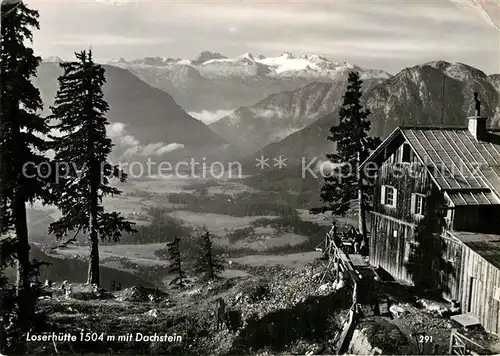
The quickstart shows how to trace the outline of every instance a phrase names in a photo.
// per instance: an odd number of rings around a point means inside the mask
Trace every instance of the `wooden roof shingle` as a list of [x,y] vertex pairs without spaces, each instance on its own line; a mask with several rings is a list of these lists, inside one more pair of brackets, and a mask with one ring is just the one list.
[[449,233],[460,241],[472,250],[494,266],[500,269],[500,235],[495,235],[472,232],[456,231],[450,231]]
[[478,140],[465,128],[397,128],[362,165],[380,155],[390,142],[401,136],[412,148],[415,154],[426,168],[438,187],[447,194],[455,205],[479,205],[500,204],[500,135],[489,132],[485,140]]

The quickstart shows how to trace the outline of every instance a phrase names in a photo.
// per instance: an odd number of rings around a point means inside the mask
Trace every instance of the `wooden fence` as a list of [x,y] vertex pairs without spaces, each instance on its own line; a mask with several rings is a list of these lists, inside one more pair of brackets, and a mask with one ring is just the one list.
[[337,346],[336,353],[338,355],[344,353],[348,347],[355,327],[358,314],[358,309],[357,304],[358,300],[357,296],[358,290],[358,284],[360,277],[358,273],[354,268],[347,255],[345,255],[339,247],[332,241],[332,249],[331,253],[336,261],[338,261],[339,267],[343,272],[349,276],[353,284],[352,305],[349,312],[349,317],[344,324],[340,336]]
[[493,354],[492,352],[477,343],[454,329],[451,333],[450,338],[450,343],[449,354],[454,355],[489,355]]

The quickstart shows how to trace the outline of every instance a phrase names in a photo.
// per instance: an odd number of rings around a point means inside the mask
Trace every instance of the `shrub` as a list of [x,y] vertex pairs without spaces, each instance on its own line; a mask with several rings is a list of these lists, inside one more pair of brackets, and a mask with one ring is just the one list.
[[241,240],[250,236],[254,235],[255,231],[254,227],[250,226],[251,227],[247,227],[236,229],[229,233],[227,236],[231,244],[234,244]]
[[259,278],[261,279],[252,280],[242,287],[242,291],[245,296],[248,296],[250,302],[255,303],[263,300],[269,297],[270,293],[269,280],[263,278]]

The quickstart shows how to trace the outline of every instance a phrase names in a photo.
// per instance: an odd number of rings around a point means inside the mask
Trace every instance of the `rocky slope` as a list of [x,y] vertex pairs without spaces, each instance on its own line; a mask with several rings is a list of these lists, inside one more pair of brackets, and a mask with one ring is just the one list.
[[[104,66],[106,71],[106,82],[103,88],[104,97],[111,107],[107,117],[111,123],[110,128],[110,134],[114,140],[116,155],[129,159],[143,157],[159,158],[174,154],[192,156],[200,155],[207,156],[211,153],[224,153],[228,146],[226,141],[212,131],[204,124],[187,114],[174,100],[168,93],[150,86],[135,76],[127,70],[113,66]],[[46,112],[53,103],[58,86],[57,77],[63,73],[57,62],[45,62],[40,65],[37,76],[34,80],[36,86],[40,89]]]
[[488,76],[489,80],[493,85],[496,89],[500,91],[500,74],[493,74]]
[[[254,354],[268,350],[274,354],[311,351],[333,353],[335,336],[342,325],[340,315],[344,316],[351,303],[349,288],[343,283],[336,285],[324,282],[320,283],[326,265],[322,262],[314,261],[299,270],[280,267],[254,269],[252,277],[224,279],[209,284],[196,282],[185,290],[141,288],[135,287],[116,292],[96,291],[89,286],[74,283],[70,296],[64,296],[57,286],[51,289],[52,296],[37,303],[40,311],[49,314],[48,325],[43,325],[43,331],[71,333],[79,338],[81,332],[104,334],[103,339],[84,342],[78,340],[72,343],[55,343],[59,353],[116,353],[132,355],[199,354]],[[228,327],[215,330],[215,312],[218,297],[226,301],[229,320]],[[180,335],[183,341],[168,342],[136,340],[136,333],[147,335]],[[53,354],[54,348],[52,343],[30,342],[30,354]],[[126,342],[108,339],[107,335],[116,337],[132,333],[133,338]],[[329,274],[325,277],[329,280],[333,277]]]
[[[463,64],[438,61],[407,68],[394,76],[366,91],[363,97],[363,104],[371,110],[372,134],[384,138],[396,127],[400,125],[451,125],[466,126],[467,116],[474,115],[474,103],[473,92],[478,91],[482,106],[482,114],[490,118],[490,125],[498,127],[500,118],[500,98],[499,75],[487,75],[479,70]],[[250,155],[243,166],[248,167],[255,167],[255,159],[262,155],[266,157],[275,157],[282,155],[288,159],[288,165],[301,164],[301,158],[324,157],[325,153],[332,150],[332,143],[327,140],[330,127],[337,122],[339,106],[332,106],[332,113],[320,118],[303,129],[292,134],[280,141],[269,145]],[[445,91],[444,101],[442,100],[443,78]],[[268,169],[273,169],[272,164]]]
[[[45,290],[51,295],[38,301],[38,324],[30,334],[51,333],[64,333],[76,336],[74,342],[28,342],[28,350],[31,355],[73,354],[176,355],[210,354],[217,355],[288,355],[335,354],[339,343],[339,335],[349,317],[349,309],[352,303],[352,287],[348,280],[335,281],[335,273],[331,271],[324,276],[326,261],[314,260],[301,268],[271,267],[247,267],[251,276],[217,280],[207,283],[194,280],[183,291],[162,285],[155,288],[133,286],[119,291],[104,290],[77,283],[71,283],[71,293],[64,295],[59,283]],[[418,303],[417,292],[413,288],[396,284],[375,283],[369,294],[379,300],[381,316],[375,316],[369,303],[361,302],[362,313],[357,320],[346,351],[351,354],[417,354],[417,348],[411,334],[423,332],[433,338],[424,348],[430,355],[435,345],[442,351],[448,348],[452,321]],[[219,298],[225,300],[228,324],[220,330],[216,329],[216,313]],[[143,337],[155,336],[179,336],[170,340],[148,340]],[[483,341],[485,333],[477,331],[473,339]],[[93,335],[86,341],[81,339],[83,333]]]
[[323,57],[315,55],[297,57],[289,53],[285,53],[278,57],[254,56],[248,52],[235,58],[227,58],[221,54],[204,51],[194,60],[163,58],[147,58],[130,61],[122,59],[116,60],[109,63],[129,70],[147,83],[170,93],[174,98],[185,110],[193,112],[236,109],[241,106],[252,105],[270,95],[284,91],[297,89],[315,81],[325,81],[334,82],[345,78],[349,70],[354,69],[359,70],[365,78],[387,78],[391,76],[384,71],[365,69],[343,62],[333,62]]
[[[232,143],[249,150],[265,146],[273,142],[277,142],[309,125],[322,116],[333,111],[341,104],[343,95],[345,91],[346,81],[342,80],[335,83],[327,82],[315,82],[297,90],[284,92],[272,95],[252,106],[240,108],[209,126],[212,130]],[[380,82],[380,79],[369,79],[364,82],[364,91],[369,89]]]
[[[467,122],[467,116],[475,114],[473,93],[477,91],[482,102],[482,109],[481,114],[490,118],[491,126],[497,126],[500,118],[500,87],[495,84],[495,76],[488,77],[484,72],[461,63],[450,63],[442,61],[431,62],[405,69],[379,86],[366,93],[364,101],[367,107],[372,111],[373,133],[383,137],[387,136],[397,125],[433,125],[440,124],[465,126]],[[443,98],[443,79],[444,81],[444,101]]]

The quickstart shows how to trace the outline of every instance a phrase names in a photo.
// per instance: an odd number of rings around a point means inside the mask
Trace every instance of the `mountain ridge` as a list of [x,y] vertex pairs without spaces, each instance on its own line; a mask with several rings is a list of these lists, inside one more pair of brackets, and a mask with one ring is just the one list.
[[[387,78],[392,75],[382,70],[376,70],[368,69],[342,61],[332,61],[324,56],[303,54],[299,56],[286,52],[277,57],[268,57],[261,55],[255,56],[248,52],[244,53],[233,58],[227,57],[220,53],[204,50],[194,60],[166,57],[148,57],[140,58],[129,61],[122,58],[109,61],[105,64],[114,65],[131,64],[149,66],[167,66],[172,64],[189,65],[193,66],[226,63],[241,63],[249,65],[258,64],[269,67],[272,74],[293,75],[301,74],[305,75],[304,71],[309,71],[309,75],[316,72],[319,77],[327,77],[332,74],[327,71],[335,71],[348,69],[350,70],[355,69],[363,74],[366,72],[372,71],[381,78]],[[225,72],[221,71],[218,75],[225,76],[231,76],[233,72]],[[239,77],[246,72],[244,71],[239,73]],[[154,58],[154,61],[150,60]]]
[[[195,60],[166,58],[160,57],[138,59],[127,61],[122,58],[110,61],[107,64],[127,69],[144,81],[152,86],[168,92],[186,111],[191,112],[226,110],[234,110],[240,107],[252,105],[270,95],[289,90],[294,90],[316,81],[327,81],[334,82],[347,79],[348,72],[354,68],[360,71],[363,78],[385,79],[392,75],[384,71],[375,69],[367,69],[344,62],[335,62],[319,55],[308,55],[296,56],[289,53],[285,53],[278,57],[255,56],[250,53],[245,53],[234,58],[228,58],[220,53],[204,51]],[[184,71],[180,71],[179,67],[184,67]]]
[[[138,146],[157,149],[141,151],[145,155],[152,155],[159,158],[164,157],[162,153],[177,154],[197,155],[214,151],[229,149],[227,141],[211,131],[206,125],[186,113],[169,94],[161,90],[150,86],[125,69],[117,67],[104,65],[106,81],[103,87],[104,97],[111,107],[107,115],[112,127],[119,129],[114,138],[115,145],[118,141],[127,146],[122,153],[126,151],[141,155]],[[50,105],[52,105],[58,88],[57,78],[62,74],[62,70],[57,63],[41,63],[38,69],[37,77],[33,78],[35,85],[40,90],[44,107],[44,114],[48,114]],[[115,152],[122,147],[116,147]]]
[[[230,114],[209,125],[212,130],[231,143],[236,144],[245,149],[251,149],[257,147],[263,147],[268,144],[278,141],[312,123],[322,116],[334,110],[341,102],[345,89],[345,80],[337,83],[325,82],[314,82],[295,90],[273,94],[253,105],[248,107],[241,107]],[[378,84],[380,80],[371,79],[364,82],[363,89],[368,89]]]
[[[473,93],[477,91],[482,102],[482,113],[489,118],[489,126],[500,127],[500,87],[496,85],[500,80],[500,75],[487,75],[476,68],[459,63],[451,63],[443,61],[433,61],[407,68],[363,93],[362,104],[371,111],[370,117],[372,124],[371,134],[385,139],[398,125],[434,125],[467,126],[467,117],[474,113],[474,100]],[[261,157],[276,157],[281,155],[287,158],[290,165],[301,165],[301,158],[316,158],[324,160],[326,153],[333,150],[332,143],[326,140],[331,126],[337,123],[340,103],[333,108],[331,113],[324,115],[307,126],[278,142],[272,143],[258,150],[243,160],[245,167],[254,167],[249,170],[256,173],[255,159]],[[443,78],[444,80],[445,96],[443,102]],[[271,166],[268,170],[275,169]]]

